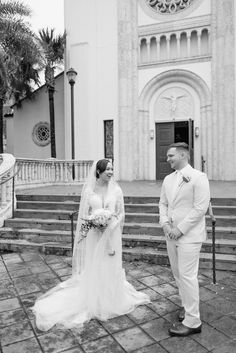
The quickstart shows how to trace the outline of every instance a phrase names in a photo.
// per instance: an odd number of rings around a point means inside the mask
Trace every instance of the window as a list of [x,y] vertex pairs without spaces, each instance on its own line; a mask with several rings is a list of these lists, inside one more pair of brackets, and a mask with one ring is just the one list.
[[107,120],[105,121],[104,122],[104,152],[105,158],[108,158],[113,160],[114,156],[113,155],[113,120]]

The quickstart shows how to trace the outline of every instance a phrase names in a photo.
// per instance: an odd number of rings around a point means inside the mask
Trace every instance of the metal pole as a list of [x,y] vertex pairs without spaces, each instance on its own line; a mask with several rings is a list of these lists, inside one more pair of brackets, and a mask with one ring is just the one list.
[[73,222],[74,218],[74,215],[72,214],[70,215],[71,223],[71,240],[72,252],[73,254],[74,240],[74,220]]
[[12,218],[14,218],[14,201],[15,197],[14,199],[15,187],[15,175],[12,180]]
[[212,220],[212,254],[213,268],[212,266],[213,274],[213,284],[216,284],[216,267],[215,250],[215,222],[216,224],[215,220]]
[[70,82],[71,88],[71,147],[72,165],[72,178],[74,181],[75,177],[75,171],[74,160],[75,156],[74,145],[74,82],[72,81]]

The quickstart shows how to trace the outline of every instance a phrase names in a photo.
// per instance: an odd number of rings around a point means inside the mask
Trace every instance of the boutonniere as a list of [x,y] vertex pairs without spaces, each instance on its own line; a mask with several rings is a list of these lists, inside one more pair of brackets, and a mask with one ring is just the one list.
[[190,182],[191,178],[192,177],[186,176],[182,176],[182,179],[179,185],[179,187],[183,185],[185,183],[186,183]]

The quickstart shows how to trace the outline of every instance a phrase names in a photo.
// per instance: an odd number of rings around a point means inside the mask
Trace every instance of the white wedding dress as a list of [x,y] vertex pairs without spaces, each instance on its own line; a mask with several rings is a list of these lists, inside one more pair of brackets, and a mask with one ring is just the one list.
[[[134,310],[136,306],[150,302],[149,297],[144,293],[137,291],[126,279],[125,273],[122,267],[122,225],[124,217],[124,205],[122,191],[115,182],[104,200],[91,189],[87,189],[83,196],[83,209],[79,216],[80,218],[82,213],[83,217],[100,208],[105,208],[118,215],[118,216],[104,232],[92,228],[88,233],[86,238],[81,241],[78,229],[80,223],[78,220],[77,235],[75,239],[75,247],[73,255],[73,271],[72,277],[53,288],[38,299],[32,309],[35,314],[37,327],[41,330],[46,331],[56,324],[68,328],[81,326],[86,322],[93,318],[104,320],[125,314]],[[109,256],[107,243],[109,236],[112,247],[115,251],[115,256]]]

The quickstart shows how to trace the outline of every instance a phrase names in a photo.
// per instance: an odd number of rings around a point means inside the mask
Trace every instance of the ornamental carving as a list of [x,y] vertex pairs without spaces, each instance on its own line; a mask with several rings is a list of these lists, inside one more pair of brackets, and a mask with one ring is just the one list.
[[182,11],[189,7],[194,1],[195,0],[146,0],[147,3],[150,8],[157,13],[162,14],[174,14],[178,12]]

